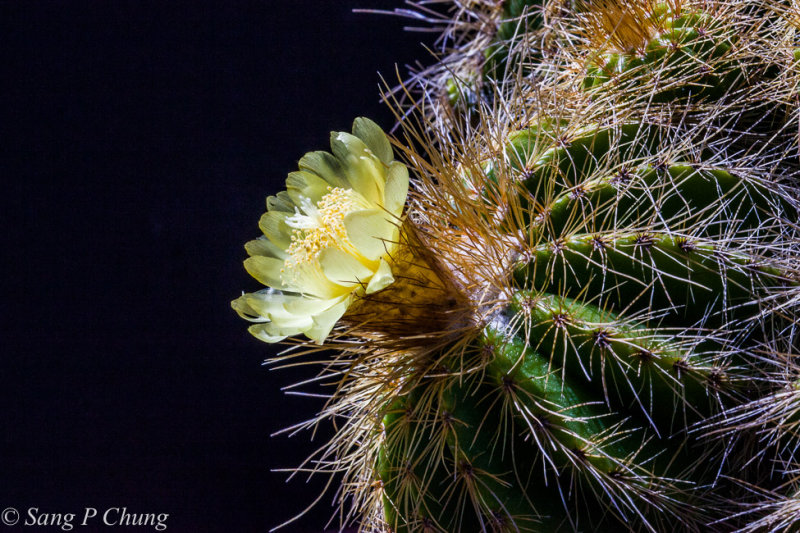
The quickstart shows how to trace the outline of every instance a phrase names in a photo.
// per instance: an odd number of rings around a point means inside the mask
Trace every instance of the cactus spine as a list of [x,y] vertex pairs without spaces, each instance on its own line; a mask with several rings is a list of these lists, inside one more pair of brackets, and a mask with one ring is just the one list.
[[[339,475],[342,522],[356,522],[364,532],[601,531],[788,531],[798,527],[797,445],[800,441],[800,368],[795,326],[800,298],[798,151],[798,6],[764,0],[743,2],[618,0],[477,2],[451,3],[455,16],[445,36],[452,44],[448,57],[418,75],[397,106],[401,132],[391,143],[375,123],[358,118],[351,133],[333,133],[332,152],[307,153],[261,222],[265,237],[249,245],[249,271],[271,288],[236,300],[233,307],[255,324],[253,332],[267,342],[299,334],[337,350],[322,372],[336,388],[320,417],[338,421],[337,435],[312,458],[315,470]],[[303,357],[316,346],[283,357]]]

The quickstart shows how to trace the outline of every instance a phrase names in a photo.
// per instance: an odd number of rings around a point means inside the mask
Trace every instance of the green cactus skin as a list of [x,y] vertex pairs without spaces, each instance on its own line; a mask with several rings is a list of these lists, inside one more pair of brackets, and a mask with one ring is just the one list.
[[[714,482],[716,473],[697,440],[684,436],[688,427],[735,404],[745,392],[754,369],[748,357],[759,341],[750,319],[759,314],[758,299],[786,279],[782,270],[738,243],[757,236],[768,239],[772,220],[787,209],[787,200],[773,187],[694,160],[700,155],[674,150],[664,157],[662,131],[637,125],[584,128],[568,135],[548,125],[512,134],[499,160],[485,163],[488,202],[501,174],[519,186],[521,207],[531,250],[518,259],[506,308],[472,342],[474,372],[439,370],[435,377],[423,375],[405,401],[407,410],[415,395],[426,395],[425,412],[399,422],[396,407],[385,416],[386,439],[378,469],[385,490],[387,522],[397,531],[612,531],[626,520],[632,529],[650,530],[669,515],[691,531],[692,487]],[[586,509],[612,509],[586,524]]]
[[[612,94],[647,105],[658,103],[696,103],[732,94],[746,84],[753,85],[758,80],[770,80],[780,75],[781,67],[769,61],[760,62],[738,57],[736,51],[739,27],[721,22],[719,18],[694,6],[675,13],[666,3],[653,3],[652,12],[645,17],[651,34],[646,41],[621,50],[605,46],[581,59],[585,64],[581,84],[583,90],[597,97]],[[491,104],[495,85],[518,75],[529,76],[546,62],[541,49],[546,40],[539,35],[543,30],[543,4],[536,0],[504,1],[501,17],[491,41],[484,51],[484,59],[480,74],[476,72],[461,78],[449,78],[445,84],[447,97],[451,105],[475,112],[477,104],[482,100]],[[593,12],[590,3],[573,2],[567,13]]]
[[526,35],[541,28],[543,23],[542,2],[537,0],[507,0],[503,5],[502,17],[492,44],[484,52],[485,60],[482,71],[485,78],[494,80],[502,79],[505,69],[514,69],[516,65],[508,63],[508,59],[513,49],[518,46],[522,38]]
[[[570,523],[560,503],[532,473],[547,468],[569,469],[572,462],[579,461],[603,474],[625,470],[627,458],[637,455],[634,440],[606,445],[598,440],[614,430],[600,418],[606,413],[590,403],[591,394],[579,386],[572,386],[557,375],[544,357],[530,351],[523,340],[489,326],[475,343],[475,351],[492,353],[491,363],[487,366],[485,379],[449,380],[416,389],[402,404],[404,408],[392,411],[385,417],[386,443],[404,440],[404,446],[384,446],[379,468],[387,497],[387,520],[395,531],[556,531]],[[515,426],[522,431],[536,423],[540,438],[551,439],[557,449],[545,460],[531,441],[520,437],[509,442],[501,436]],[[410,514],[397,513],[410,486],[429,488],[423,498],[414,500],[414,512]],[[421,388],[436,398],[434,403],[415,401]],[[510,406],[518,402],[524,405],[525,417],[512,416]],[[415,410],[411,405],[426,405],[426,411]],[[467,493],[472,500],[470,506],[464,502]],[[415,466],[413,474],[408,471],[411,464]],[[519,490],[521,483],[530,490]],[[428,429],[419,432],[420,425]]]
[[[645,134],[638,125],[627,125],[613,129],[602,129],[561,140],[530,161],[536,145],[528,135],[513,135],[505,154],[514,153],[509,167],[519,174],[529,196],[523,199],[524,212],[535,213],[530,227],[538,242],[530,253],[532,260],[517,269],[517,283],[528,280],[530,286],[575,298],[582,290],[599,297],[599,304],[619,310],[619,302],[631,311],[674,308],[663,319],[668,324],[675,318],[714,327],[753,311],[742,303],[752,301],[754,293],[781,276],[780,270],[752,267],[752,257],[728,249],[726,242],[767,230],[775,217],[791,208],[787,199],[752,180],[740,178],[721,168],[684,161],[680,154],[672,153],[670,161],[659,154],[652,132]],[[613,296],[605,299],[603,287]],[[703,295],[720,295],[716,301]],[[704,300],[710,305],[697,305]]]
[[[383,448],[378,470],[384,485],[386,520],[394,531],[617,531],[619,526],[607,499],[581,501],[580,513],[567,513],[560,498],[569,491],[584,490],[589,494],[627,492],[627,498],[638,491],[653,497],[662,476],[677,470],[686,457],[658,456],[655,445],[642,446],[642,430],[620,419],[598,402],[598,394],[575,380],[564,379],[549,358],[533,351],[522,335],[511,335],[502,327],[488,326],[476,343],[476,349],[492,354],[482,378],[450,379],[444,387],[433,385],[427,390],[439,403],[427,404],[424,414],[408,407],[413,400],[407,398],[404,409],[391,411],[384,419],[387,445]],[[681,443],[675,444],[679,456],[682,452]],[[573,486],[576,477],[581,479],[580,486]]]
[[615,77],[618,83],[624,84],[626,79],[639,79],[638,83],[652,83],[657,86],[652,93],[652,101],[661,103],[679,101],[688,98],[719,97],[732,89],[738,82],[743,81],[744,73],[741,67],[727,59],[737,39],[713,17],[702,12],[688,11],[677,16],[661,5],[653,15],[660,21],[658,30],[641,51],[608,52],[590,61],[583,83],[584,89],[588,90],[605,85]]
[[[451,107],[470,114],[475,114],[481,101],[491,102],[493,98],[493,83],[504,78],[504,73],[515,69],[520,66],[514,61],[509,62],[509,57],[514,57],[512,50],[519,46],[522,39],[541,28],[543,20],[541,0],[507,0],[502,3],[501,13],[495,27],[495,31],[484,51],[482,64],[477,68],[469,69],[468,73],[460,77],[449,77],[445,83],[445,94]],[[525,76],[530,72],[530,68],[524,68]],[[530,55],[532,50],[526,50],[526,55]]]

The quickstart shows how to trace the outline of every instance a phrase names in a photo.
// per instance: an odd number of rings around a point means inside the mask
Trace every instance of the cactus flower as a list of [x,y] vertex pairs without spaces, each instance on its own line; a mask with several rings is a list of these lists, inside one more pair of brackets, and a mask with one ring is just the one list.
[[356,298],[379,291],[392,283],[392,255],[399,239],[401,217],[408,190],[408,170],[401,162],[394,161],[392,148],[384,132],[373,122],[359,117],[353,124],[353,133],[331,132],[332,154],[320,151],[308,153],[299,161],[299,171],[290,173],[286,179],[287,190],[267,199],[267,209],[259,224],[264,236],[245,245],[250,256],[245,262],[246,271],[268,288],[244,295],[232,302],[233,308],[243,317],[253,322],[249,332],[265,342],[276,342],[301,333],[320,345]]

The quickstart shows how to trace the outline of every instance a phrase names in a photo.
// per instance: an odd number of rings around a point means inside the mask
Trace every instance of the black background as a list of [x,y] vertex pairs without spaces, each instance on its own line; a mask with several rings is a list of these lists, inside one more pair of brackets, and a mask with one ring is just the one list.
[[[353,118],[363,114],[391,127],[392,116],[379,100],[379,71],[395,82],[394,66],[428,58],[419,41],[433,42],[433,35],[403,32],[404,19],[351,12],[352,8],[402,8],[401,0],[212,2],[136,1],[17,1],[0,3],[0,110],[1,243],[0,388],[0,506],[54,513],[82,512],[84,507],[126,507],[132,513],[169,513],[168,532],[264,532],[296,514],[315,498],[319,485],[283,481],[286,475],[269,469],[294,466],[315,447],[307,435],[270,438],[272,432],[313,415],[321,401],[282,395],[279,388],[311,374],[311,369],[272,371],[261,365],[276,349],[253,339],[228,305],[239,293],[260,288],[243,270],[244,242],[256,236],[265,196],[277,192],[303,152],[327,148],[329,130],[349,130]],[[329,497],[303,519],[283,531],[320,532],[333,511]],[[59,528],[0,527],[0,531],[55,531]]]

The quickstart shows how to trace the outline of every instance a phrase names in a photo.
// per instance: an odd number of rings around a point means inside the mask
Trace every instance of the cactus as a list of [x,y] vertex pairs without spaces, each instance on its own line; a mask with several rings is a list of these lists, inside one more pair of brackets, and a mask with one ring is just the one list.
[[[427,89],[435,95],[438,91],[437,85],[443,84],[445,100],[449,107],[460,113],[474,116],[481,102],[492,102],[497,89],[496,85],[508,75],[513,78],[517,71],[530,75],[541,58],[545,45],[542,29],[545,16],[543,3],[539,0],[513,0],[499,3],[480,20],[488,20],[470,31],[476,32],[472,39],[475,47],[464,47],[463,52],[432,68],[425,74],[436,79]],[[524,56],[529,60],[524,64],[518,61],[520,49],[524,50]]]
[[[395,531],[504,531],[619,530],[625,522],[634,530],[664,530],[671,521],[691,530],[713,520],[698,511],[705,497],[696,490],[716,480],[715,449],[701,436],[683,437],[689,426],[732,408],[753,392],[757,348],[766,340],[758,330],[761,300],[787,279],[787,271],[768,254],[735,244],[747,241],[771,242],[785,230],[774,222],[791,216],[791,201],[771,186],[702,162],[703,153],[681,152],[674,138],[658,139],[658,132],[634,124],[608,128],[587,128],[550,135],[529,131],[511,134],[502,161],[481,163],[492,174],[479,198],[489,206],[501,205],[502,189],[512,189],[508,207],[497,227],[516,237],[508,282],[500,291],[492,311],[458,349],[427,355],[428,369],[420,361],[385,417],[385,441],[380,450],[378,471],[384,488],[388,521]],[[713,497],[729,496],[720,488]]]
[[[367,532],[596,531],[777,531],[795,528],[800,410],[797,320],[800,301],[797,63],[798,8],[766,0],[741,3],[630,0],[552,1],[462,2],[449,31],[451,55],[417,76],[416,101],[398,101],[399,135],[391,139],[369,119],[355,119],[353,133],[333,132],[331,151],[305,154],[283,193],[269,199],[261,225],[264,236],[247,244],[247,270],[268,288],[232,302],[257,338],[273,343],[293,336],[300,346],[277,360],[308,357],[324,344],[333,350],[321,374],[334,388],[319,418],[336,421],[337,434],[308,461],[316,472],[338,475],[339,518]],[[478,71],[470,61],[478,50],[482,58]]]

